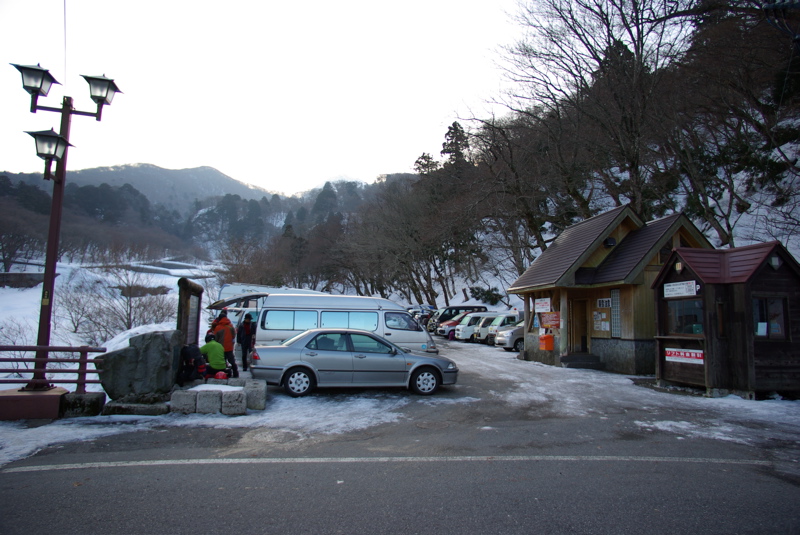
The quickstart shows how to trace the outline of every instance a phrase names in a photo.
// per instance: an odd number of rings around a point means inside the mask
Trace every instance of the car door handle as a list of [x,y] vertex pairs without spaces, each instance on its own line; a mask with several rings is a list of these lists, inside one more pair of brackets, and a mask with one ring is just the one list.
[[386,332],[385,331],[384,336],[391,336],[391,333],[390,332]]
[[317,354],[316,352],[310,351],[309,352],[305,354],[308,356],[316,356]]
[[353,356],[356,358],[362,359],[366,358],[366,355],[360,354],[356,355]]

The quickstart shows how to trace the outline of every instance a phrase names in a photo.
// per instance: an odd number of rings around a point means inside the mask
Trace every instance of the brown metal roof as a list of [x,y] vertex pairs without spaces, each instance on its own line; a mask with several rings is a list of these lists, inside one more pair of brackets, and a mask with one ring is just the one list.
[[707,249],[683,248],[676,248],[675,251],[689,268],[704,282],[708,284],[727,283],[742,283],[747,281],[763,264],[776,247],[781,247],[780,243],[776,241],[728,249],[711,250]]
[[555,240],[511,286],[507,291],[512,292],[529,288],[554,285],[572,270],[577,270],[583,257],[588,254],[594,249],[593,245],[607,236],[614,228],[619,220],[629,216],[641,224],[640,219],[629,206],[625,205],[608,211],[573,225],[564,230]]

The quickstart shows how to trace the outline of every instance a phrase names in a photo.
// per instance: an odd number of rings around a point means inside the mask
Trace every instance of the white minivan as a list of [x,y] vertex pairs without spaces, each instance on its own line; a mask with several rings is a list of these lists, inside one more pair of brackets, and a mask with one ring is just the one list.
[[275,287],[234,282],[222,285],[219,291],[218,300],[220,300],[244,294],[278,294],[282,293],[301,294],[307,294],[326,295],[322,292],[313,290],[284,287]]
[[455,329],[455,339],[462,341],[466,341],[471,342],[475,340],[475,327],[485,318],[489,317],[493,318],[497,316],[498,312],[474,312],[465,316]]
[[522,318],[518,312],[512,312],[508,313],[499,314],[488,327],[488,332],[484,339],[481,341],[490,345],[494,345],[497,334],[499,330],[509,325],[512,325],[518,322]]
[[327,294],[277,294],[267,296],[260,300],[257,319],[256,346],[275,345],[299,333],[316,328],[346,328],[359,329],[373,332],[398,346],[416,351],[438,353],[438,348],[428,332],[415,321],[405,308],[387,299],[370,297],[333,295]]
[[475,325],[473,337],[473,341],[482,343],[486,343],[486,341],[491,324],[496,320],[496,317],[488,316],[483,318]]

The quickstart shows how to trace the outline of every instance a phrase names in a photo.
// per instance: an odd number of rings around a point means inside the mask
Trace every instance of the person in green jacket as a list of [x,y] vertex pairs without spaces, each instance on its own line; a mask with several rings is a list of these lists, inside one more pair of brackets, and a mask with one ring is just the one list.
[[200,352],[206,359],[208,363],[206,377],[214,377],[219,371],[226,372],[226,362],[223,345],[216,341],[214,334],[208,333],[205,338],[206,344],[200,347]]

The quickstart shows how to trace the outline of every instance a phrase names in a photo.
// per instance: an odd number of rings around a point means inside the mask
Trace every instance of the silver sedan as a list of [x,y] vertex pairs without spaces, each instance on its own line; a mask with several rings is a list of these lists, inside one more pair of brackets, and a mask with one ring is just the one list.
[[370,332],[351,329],[312,329],[286,340],[275,346],[257,346],[252,353],[251,371],[253,378],[266,380],[267,384],[283,386],[288,395],[295,397],[310,393],[316,387],[405,387],[420,395],[431,395],[442,385],[451,385],[457,382],[458,369],[456,364],[449,359],[430,354],[415,353],[407,349],[401,348]]

